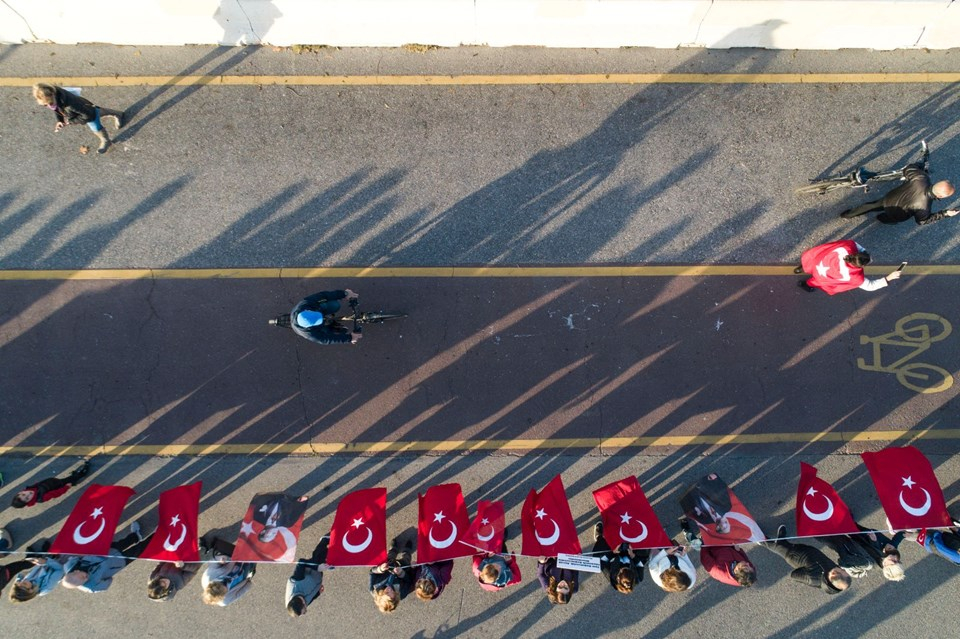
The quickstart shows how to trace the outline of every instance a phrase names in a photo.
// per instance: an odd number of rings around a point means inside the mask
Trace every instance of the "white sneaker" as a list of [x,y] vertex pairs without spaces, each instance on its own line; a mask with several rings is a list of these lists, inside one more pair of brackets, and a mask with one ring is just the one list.
[[134,521],[130,527],[132,532],[137,535],[139,541],[143,541],[143,537],[141,533],[141,529],[140,525],[138,521]]
[[4,528],[0,528],[0,550],[5,551],[13,549],[14,542],[11,534]]

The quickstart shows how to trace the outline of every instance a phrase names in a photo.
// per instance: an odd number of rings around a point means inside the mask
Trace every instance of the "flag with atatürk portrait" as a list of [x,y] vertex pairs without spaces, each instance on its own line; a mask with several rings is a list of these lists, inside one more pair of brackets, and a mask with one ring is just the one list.
[[296,548],[307,504],[306,497],[297,499],[281,493],[255,494],[242,523],[231,560],[239,562],[267,562],[290,563],[296,559]]

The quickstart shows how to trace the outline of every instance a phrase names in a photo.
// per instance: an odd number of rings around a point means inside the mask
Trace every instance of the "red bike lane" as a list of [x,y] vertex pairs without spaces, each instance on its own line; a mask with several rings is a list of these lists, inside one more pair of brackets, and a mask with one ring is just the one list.
[[[834,450],[885,445],[898,432],[941,450],[959,440],[956,374],[960,344],[951,275],[907,276],[879,293],[855,291],[831,297],[798,289],[795,276],[705,276],[668,277],[369,277],[353,279],[179,279],[2,281],[0,317],[2,451],[28,453],[49,447],[110,446],[113,452],[143,452],[167,445],[204,445],[207,452],[238,450],[249,452],[412,450],[667,450],[676,446],[761,444],[783,450]],[[362,310],[400,310],[410,315],[393,323],[369,326],[358,346],[318,346],[266,323],[308,293],[343,286],[359,291]]]

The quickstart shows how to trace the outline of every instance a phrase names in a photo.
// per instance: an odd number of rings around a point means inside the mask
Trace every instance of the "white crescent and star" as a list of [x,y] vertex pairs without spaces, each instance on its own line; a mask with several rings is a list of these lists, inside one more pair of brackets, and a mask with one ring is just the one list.
[[100,518],[100,524],[96,532],[92,535],[84,535],[81,531],[81,529],[86,522],[85,520],[76,527],[73,533],[73,541],[79,545],[86,545],[96,540],[103,531],[105,529],[106,521],[102,516],[102,507],[96,507],[91,514],[90,517],[94,519]]
[[[342,544],[344,549],[348,552],[355,554],[361,553],[369,547],[374,537],[373,533],[368,526],[366,527],[367,533],[366,538],[361,544],[353,544],[348,541],[347,536],[349,534],[349,530],[342,536]],[[352,525],[354,527],[359,529],[359,528],[363,523],[362,519],[356,519]]]
[[[836,248],[833,252],[837,254],[838,259],[839,281],[846,282],[851,280],[850,271],[844,259],[849,253],[845,248]],[[815,267],[821,277],[826,278],[829,270],[829,267],[822,261]]]
[[553,524],[554,528],[553,533],[548,537],[544,538],[537,532],[534,526],[534,531],[535,537],[538,543],[543,546],[549,546],[554,544],[559,540],[560,534],[560,527],[554,519],[550,518],[550,520]]
[[[811,520],[819,522],[826,521],[832,518],[834,514],[834,506],[831,500],[824,493],[823,497],[827,502],[827,508],[821,512],[813,512],[806,506],[807,498],[804,499],[802,505],[802,509],[805,515]],[[819,492],[812,487],[806,493],[807,496],[815,496]]]
[[629,524],[632,518],[627,512],[620,516],[621,522],[619,530],[619,536],[624,542],[631,543],[639,543],[645,539],[648,534],[648,530],[644,523],[638,519],[634,519],[641,527],[641,532],[639,535],[632,537],[625,536],[623,530],[623,524]]
[[[915,517],[920,517],[926,515],[929,511],[932,505],[932,501],[931,496],[927,490],[921,487],[920,490],[922,490],[925,496],[925,501],[919,508],[911,506],[904,500],[902,489],[899,494],[899,502],[904,511]],[[902,486],[912,489],[916,482],[912,480],[912,476],[904,477]]]
[[[431,526],[428,535],[429,543],[435,548],[440,549],[444,549],[452,545],[456,540],[458,532],[458,529],[455,523],[451,519],[450,524],[452,529],[450,534],[446,539],[440,540],[436,540],[433,535],[433,526]],[[434,522],[441,522],[445,518],[442,511],[434,514]]]
[[181,527],[180,535],[176,542],[171,543],[170,538],[170,534],[169,532],[163,544],[164,551],[175,552],[185,540],[187,532],[187,527],[184,523],[180,523],[179,515],[175,515],[171,520],[170,527],[172,528],[178,525]]

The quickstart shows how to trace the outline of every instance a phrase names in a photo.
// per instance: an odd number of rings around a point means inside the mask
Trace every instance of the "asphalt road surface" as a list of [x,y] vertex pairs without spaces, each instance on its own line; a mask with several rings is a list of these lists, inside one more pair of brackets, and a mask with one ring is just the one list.
[[[956,219],[924,227],[839,220],[836,213],[879,192],[797,197],[792,190],[811,178],[854,169],[899,167],[916,158],[921,138],[930,143],[935,178],[951,178],[959,156],[955,52],[580,51],[465,49],[426,51],[83,47],[0,46],[0,249],[0,500],[8,501],[22,483],[66,470],[79,454],[96,454],[94,481],[138,489],[123,518],[156,524],[156,496],[164,489],[202,479],[201,526],[234,535],[252,494],[275,490],[311,495],[299,554],[304,557],[330,525],[338,500],[355,488],[387,486],[390,534],[409,535],[416,522],[416,494],[435,484],[460,481],[472,513],[478,499],[504,499],[517,548],[519,507],[527,491],[562,473],[583,546],[592,546],[593,489],[631,474],[637,476],[669,534],[676,534],[677,496],[685,484],[710,471],[723,475],[768,532],[791,522],[799,460],[815,464],[867,526],[882,526],[883,513],[857,454],[909,442],[929,455],[950,505],[958,496],[957,316],[953,280],[960,272]],[[328,572],[322,598],[297,622],[282,611],[285,566],[262,566],[251,594],[223,611],[201,605],[197,583],[167,605],[150,604],[143,589],[150,566],[134,562],[103,595],[58,591],[34,604],[2,603],[4,634],[49,637],[273,635],[528,637],[702,636],[769,637],[941,635],[955,624],[956,567],[906,543],[907,581],[888,585],[873,573],[844,595],[829,597],[787,579],[788,567],[761,547],[749,551],[761,570],[759,587],[741,591],[712,582],[702,570],[693,591],[667,596],[647,579],[629,599],[588,575],[570,606],[549,606],[536,584],[534,559],[522,559],[523,585],[496,595],[480,591],[462,559],[443,598],[428,605],[411,598],[389,617],[374,610],[362,569]],[[265,323],[308,293],[341,286],[358,290],[364,307],[405,311],[407,319],[367,328],[360,345],[321,348]],[[791,271],[804,247],[840,237],[854,238],[874,253],[876,277],[906,259],[906,276],[879,293],[805,294]],[[108,107],[127,109],[130,119],[103,157],[84,126],[53,134],[53,116],[29,98],[30,83],[53,79]],[[39,536],[55,534],[77,497],[76,490],[50,505],[0,515],[20,548]]]

